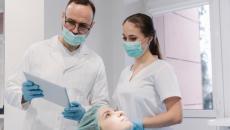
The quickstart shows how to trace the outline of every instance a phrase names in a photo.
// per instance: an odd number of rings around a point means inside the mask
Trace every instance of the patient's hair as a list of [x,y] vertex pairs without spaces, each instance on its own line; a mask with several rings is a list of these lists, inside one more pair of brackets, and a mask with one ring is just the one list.
[[78,130],[102,130],[99,125],[98,120],[98,110],[103,106],[101,105],[95,105],[91,107],[84,115],[79,124],[79,126]]

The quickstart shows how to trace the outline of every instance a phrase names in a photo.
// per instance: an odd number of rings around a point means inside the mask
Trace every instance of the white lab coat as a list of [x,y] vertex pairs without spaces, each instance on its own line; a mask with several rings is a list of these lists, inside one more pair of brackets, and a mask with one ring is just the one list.
[[98,55],[88,48],[84,44],[76,51],[72,53],[67,50],[58,40],[58,36],[35,44],[30,47],[26,53],[24,59],[20,68],[14,75],[10,77],[7,83],[6,92],[6,99],[8,103],[16,107],[26,110],[26,116],[23,130],[77,130],[77,122],[63,118],[61,112],[63,112],[64,108],[47,101],[41,98],[34,99],[30,104],[21,105],[22,91],[22,83],[26,80],[22,72],[24,71],[45,79],[56,84],[66,87],[67,91],[70,101],[76,101],[81,103],[86,109],[95,103],[108,104],[108,93],[107,82],[104,64],[102,60]]
[[[142,121],[143,117],[155,116],[160,113],[167,111],[163,102],[166,98],[174,96],[182,97],[181,96],[176,76],[172,69],[172,68],[169,64],[162,60],[157,60],[144,68],[131,79],[133,80],[129,81],[132,74],[131,67],[130,65],[122,71],[118,85],[112,98],[114,102],[118,109],[124,111],[131,121]],[[144,129],[147,130],[170,130],[170,127],[166,127],[162,128],[156,128]]]

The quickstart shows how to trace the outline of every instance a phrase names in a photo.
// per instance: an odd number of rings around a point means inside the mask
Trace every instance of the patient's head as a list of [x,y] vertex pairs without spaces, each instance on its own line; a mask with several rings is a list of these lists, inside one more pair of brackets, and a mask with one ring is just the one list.
[[85,114],[80,122],[80,124],[78,130],[130,130],[132,125],[132,124],[124,114],[122,111],[117,111],[112,108],[108,106],[96,105],[98,106],[94,106],[85,113],[87,114]]

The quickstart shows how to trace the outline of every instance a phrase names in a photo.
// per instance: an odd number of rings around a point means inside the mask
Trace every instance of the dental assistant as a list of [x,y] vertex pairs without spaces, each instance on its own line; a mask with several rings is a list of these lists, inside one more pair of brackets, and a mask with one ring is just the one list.
[[[6,101],[11,105],[20,109],[24,110],[26,114],[23,127],[23,130],[76,130],[78,123],[84,115],[88,108],[96,104],[108,104],[108,94],[107,81],[104,64],[102,58],[93,51],[87,47],[84,43],[94,24],[95,8],[94,4],[88,0],[70,0],[67,5],[65,11],[62,16],[62,34],[34,44],[26,51],[24,58],[18,70],[8,79],[5,94]],[[66,87],[71,104],[65,108],[59,106],[47,101],[42,98],[44,96],[43,92],[39,87],[39,85],[25,79],[23,72],[26,72],[64,87]]]
[[182,114],[181,95],[179,86],[177,80],[177,78],[171,65],[162,59],[160,52],[159,45],[152,19],[148,16],[144,14],[138,13],[126,18],[123,23],[123,39],[124,41],[123,46],[128,56],[133,57],[135,60],[134,64],[126,67],[122,72],[116,89],[113,96],[113,100],[118,109],[124,111],[129,118],[129,119],[133,121],[135,125],[133,130],[168,130],[172,129],[169,126],[180,123],[182,120]]

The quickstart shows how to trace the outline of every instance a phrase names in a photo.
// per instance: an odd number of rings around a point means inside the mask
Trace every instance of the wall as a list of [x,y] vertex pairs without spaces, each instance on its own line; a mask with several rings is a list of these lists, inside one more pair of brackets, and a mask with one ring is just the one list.
[[53,0],[45,0],[44,3],[44,21],[45,19],[44,25],[45,23],[44,32],[44,36],[45,38],[49,38],[60,33],[61,29],[61,22],[62,12],[65,11],[65,7],[68,1],[69,0],[59,0],[54,2]]
[[224,83],[224,88],[225,104],[225,117],[226,117],[230,118],[230,98],[229,94],[230,90],[230,82],[229,78],[230,76],[230,72],[229,65],[230,67],[229,53],[230,43],[229,45],[230,37],[229,38],[230,30],[230,19],[228,15],[229,15],[230,9],[230,1],[228,0],[220,0],[220,4],[221,18],[221,26],[222,42],[223,60],[223,67],[224,79],[223,77]]
[[175,8],[179,9],[183,9],[192,7],[196,6],[201,5],[204,3],[208,3],[209,0],[169,0],[171,1],[167,0],[145,0],[145,9],[152,12],[152,13],[156,14],[167,12],[169,12],[175,9]]
[[[5,29],[3,27],[4,20],[3,17],[4,17],[4,12],[3,11],[2,12],[0,11],[0,35],[3,34],[3,30]],[[1,10],[1,9],[0,9]]]
[[[5,23],[7,23],[5,26],[5,77],[7,78],[16,68],[16,67],[20,62],[25,51],[33,42],[41,40],[44,38],[44,2],[41,0],[36,1],[26,0],[15,1],[13,0],[6,0],[5,3]],[[24,113],[21,111],[6,104],[5,111],[5,122],[4,120],[6,130],[21,130]]]
[[4,0],[0,0],[0,12],[4,10]]
[[125,18],[126,14],[124,12],[128,10],[125,4],[125,0],[114,0],[116,1],[112,1],[112,5],[115,5],[113,6],[112,7],[112,25],[113,25],[111,29],[112,29],[111,34],[106,34],[112,39],[110,39],[112,46],[111,48],[112,52],[111,64],[113,65],[113,70],[110,75],[113,75],[113,78],[110,91],[111,95],[112,95],[114,90],[116,87],[120,74],[122,70],[125,66],[125,54],[122,45],[123,40],[122,39],[122,23]]
[[[201,76],[201,66],[200,62],[201,60],[199,54],[200,54],[199,39],[199,32],[198,15],[197,9],[193,8],[169,13],[162,14],[161,16],[154,17],[154,21],[161,48],[164,56],[167,61],[173,66],[177,76],[182,93],[183,108],[191,110],[199,110],[203,109],[203,105],[202,101],[203,99]],[[205,117],[201,118],[194,118],[186,117],[186,114],[182,124],[173,127],[177,130],[191,130],[195,129],[202,130],[214,130],[217,128],[214,126],[208,126],[207,122],[210,118]],[[182,49],[178,50],[178,45]]]
[[[188,9],[170,13],[162,14],[164,15],[154,18],[155,26],[157,31],[157,35],[160,35],[159,40],[161,50],[164,57],[174,68],[177,75],[182,94],[184,109],[202,109],[203,106],[202,99],[203,101],[201,76],[200,51],[199,30],[199,26],[198,11],[196,8]],[[178,50],[178,46],[183,49]]]
[[[4,17],[3,19],[4,14],[3,9],[3,5],[4,5],[2,1],[0,3],[1,4],[0,9],[0,109],[4,108],[3,107],[3,99],[4,83],[4,45],[3,32],[4,24],[3,26],[4,21]],[[0,130],[3,130],[3,126],[4,122],[3,115],[0,114]],[[1,11],[2,9],[2,13]]]
[[112,11],[112,6],[111,1],[94,0],[93,2],[94,2],[96,9],[96,13],[94,21],[95,21],[94,27],[92,29],[89,36],[88,37],[86,43],[88,46],[88,47],[92,49],[100,55],[104,61],[104,62],[106,69],[109,86],[110,89],[113,84],[113,74],[112,76],[113,71],[113,67],[114,67],[112,63],[113,59],[112,49],[113,49],[112,37],[113,33],[112,27],[114,26],[112,23],[113,18]]
[[0,12],[0,110],[3,106],[3,97],[4,81],[4,38],[3,34],[4,32],[3,33],[4,24],[3,26],[4,20],[4,13],[2,12]]

